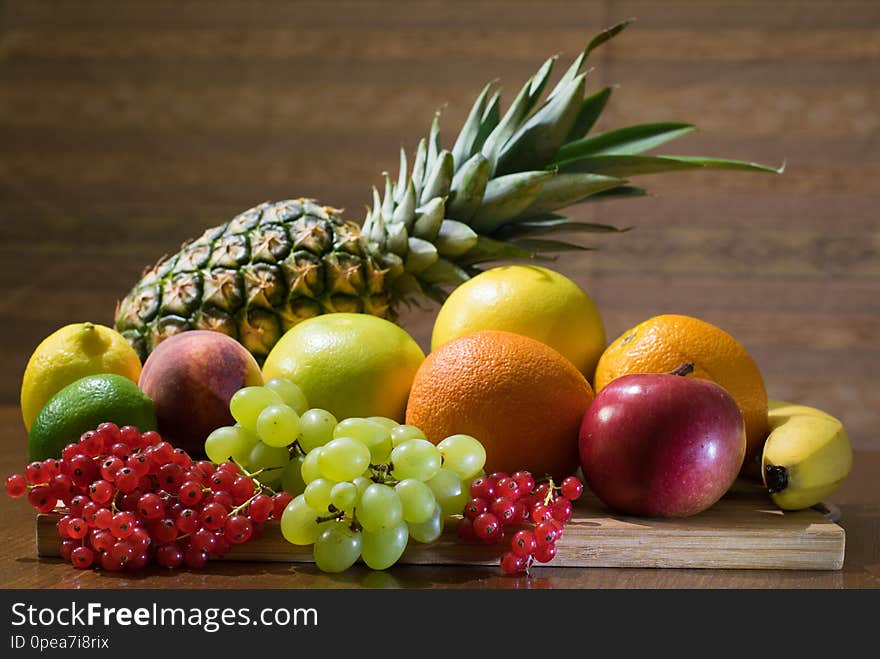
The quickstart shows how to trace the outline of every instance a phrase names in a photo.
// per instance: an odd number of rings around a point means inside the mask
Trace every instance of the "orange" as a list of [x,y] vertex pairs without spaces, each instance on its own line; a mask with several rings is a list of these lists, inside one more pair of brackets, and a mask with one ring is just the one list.
[[728,391],[737,403],[743,416],[747,435],[746,465],[759,452],[768,433],[768,403],[766,389],[760,372],[755,362],[739,342],[720,328],[699,319],[687,316],[667,314],[651,318],[625,332],[609,345],[600,358],[595,375],[594,384],[597,392],[619,376],[636,373],[661,373],[670,371],[687,362],[695,364],[692,376],[712,380]]
[[578,466],[578,433],[583,416],[593,397],[592,389],[582,373],[560,353],[541,342],[522,335],[501,331],[480,331],[449,341],[430,353],[416,373],[406,410],[406,422],[423,430],[430,441],[437,443],[450,435],[462,433],[475,437],[484,445],[487,455],[485,472],[528,470],[537,476],[550,475],[560,477],[572,474]]

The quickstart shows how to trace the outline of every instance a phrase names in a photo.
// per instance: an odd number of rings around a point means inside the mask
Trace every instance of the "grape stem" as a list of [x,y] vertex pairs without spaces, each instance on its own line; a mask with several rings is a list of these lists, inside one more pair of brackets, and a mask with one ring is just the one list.
[[391,463],[384,464],[370,464],[369,468],[372,473],[371,480],[376,483],[385,484],[391,486],[396,485],[399,481],[390,474],[393,469],[393,464]]

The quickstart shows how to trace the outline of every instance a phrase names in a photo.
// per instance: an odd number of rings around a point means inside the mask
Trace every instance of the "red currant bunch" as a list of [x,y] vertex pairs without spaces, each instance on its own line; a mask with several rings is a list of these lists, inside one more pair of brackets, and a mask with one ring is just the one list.
[[534,562],[546,563],[552,560],[557,552],[556,542],[562,537],[564,526],[572,517],[572,502],[578,499],[583,491],[583,484],[575,477],[568,477],[557,487],[551,479],[538,483],[528,471],[520,471],[510,475],[500,472],[478,478],[471,483],[470,492],[471,498],[466,505],[458,529],[459,537],[467,541],[481,541],[488,544],[501,543],[506,537],[510,537],[510,548],[501,558],[501,569],[508,574],[526,573]]
[[96,565],[108,571],[138,570],[153,562],[168,568],[202,568],[211,557],[223,557],[233,546],[258,537],[266,520],[280,517],[291,497],[286,492],[267,494],[266,488],[232,462],[193,461],[186,452],[169,444],[155,431],[142,432],[132,426],[103,423],[96,429],[83,433],[78,442],[67,444],[59,458],[28,463],[23,474],[13,474],[6,479],[6,493],[12,497],[27,496],[28,502],[41,513],[61,512],[57,525],[61,540],[61,556],[81,570]]

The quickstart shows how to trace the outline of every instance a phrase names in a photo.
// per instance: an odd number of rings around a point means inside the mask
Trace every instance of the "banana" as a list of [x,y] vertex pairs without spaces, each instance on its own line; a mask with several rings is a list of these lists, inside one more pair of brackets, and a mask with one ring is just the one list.
[[770,432],[764,446],[762,458],[762,477],[773,501],[783,510],[797,510],[810,507],[820,502],[834,491],[849,473],[852,462],[852,452],[848,436],[840,420],[816,408],[779,401],[770,400],[768,417]]

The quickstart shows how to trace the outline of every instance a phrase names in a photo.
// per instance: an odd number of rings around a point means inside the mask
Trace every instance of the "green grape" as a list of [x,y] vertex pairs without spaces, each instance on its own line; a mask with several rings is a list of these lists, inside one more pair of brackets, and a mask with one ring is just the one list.
[[357,495],[358,502],[366,489],[372,484],[372,480],[368,477],[364,476],[359,476],[351,481],[356,487],[358,492]]
[[370,464],[370,453],[368,448],[363,444],[353,439],[343,437],[332,440],[322,447],[318,460],[318,466],[322,477],[335,481],[347,481],[361,475]]
[[439,538],[443,531],[445,517],[439,504],[435,503],[434,510],[428,520],[420,524],[409,523],[408,528],[410,536],[419,543],[428,543],[433,542]]
[[393,465],[392,475],[399,480],[414,478],[421,481],[427,481],[434,477],[441,467],[442,457],[436,446],[423,439],[410,439],[400,444],[393,449],[391,455],[391,461]]
[[256,425],[257,433],[262,441],[271,447],[286,447],[296,440],[300,431],[300,416],[289,406],[283,403],[267,406],[258,416]]
[[303,494],[297,496],[289,502],[282,514],[280,522],[280,526],[283,537],[289,542],[296,545],[309,545],[315,542],[319,534],[318,513],[307,505]]
[[305,488],[304,495],[307,504],[313,509],[319,512],[320,515],[324,516],[328,514],[331,501],[330,493],[336,483],[333,481],[323,478],[319,478],[311,481]]
[[372,464],[386,463],[390,457],[392,446],[389,430],[382,424],[363,418],[354,417],[343,420],[337,424],[333,432],[334,438],[348,437],[357,440],[369,448]]
[[383,570],[393,565],[399,560],[407,545],[409,534],[407,524],[402,521],[391,527],[373,532],[364,530],[362,534],[361,551],[362,557],[367,566],[375,570]]
[[443,458],[443,467],[455,471],[463,481],[473,477],[483,469],[486,458],[485,449],[479,441],[469,435],[457,434],[442,440],[437,446]]
[[417,427],[409,425],[400,425],[390,430],[393,447],[395,447],[404,442],[411,439],[422,439],[427,440],[427,437],[425,433]]
[[356,509],[356,516],[364,530],[373,532],[392,527],[398,524],[402,519],[402,505],[399,497],[394,489],[384,484],[372,483],[365,490]]
[[342,572],[352,566],[360,558],[362,543],[362,534],[351,529],[349,524],[344,522],[335,522],[327,525],[316,539],[314,545],[313,554],[317,567],[325,572],[332,573]]
[[266,382],[264,386],[278,394],[284,403],[293,409],[298,415],[302,415],[309,407],[308,403],[305,396],[300,387],[290,380],[283,378],[273,378]]
[[401,500],[403,520],[410,523],[422,523],[429,519],[433,513],[436,502],[433,492],[426,484],[413,478],[401,480],[394,488]]
[[230,412],[234,419],[244,427],[253,432],[257,431],[257,418],[264,408],[270,405],[282,403],[283,401],[279,395],[272,390],[262,386],[249,386],[236,391],[231,398],[229,405]]
[[341,482],[333,485],[330,494],[330,502],[338,511],[350,511],[354,509],[360,497],[360,493],[357,486],[352,482]]
[[304,461],[304,456],[298,455],[294,455],[282,472],[281,479],[281,488],[293,496],[296,496],[303,493],[306,485],[302,476],[302,465]]
[[328,411],[316,407],[305,412],[300,419],[300,433],[299,443],[304,452],[308,452],[329,442],[333,437],[333,432],[337,422],[336,418]]
[[258,441],[251,451],[248,458],[248,470],[254,472],[266,470],[257,476],[261,483],[274,489],[280,486],[283,470],[290,463],[290,455],[287,447],[275,447],[269,446],[261,441]]
[[398,422],[393,419],[387,417],[377,416],[373,416],[371,417],[367,417],[366,420],[379,424],[386,428],[389,432],[395,428],[399,426]]
[[216,464],[226,461],[232,458],[241,465],[246,466],[251,449],[260,440],[257,436],[239,426],[226,426],[215,429],[206,439],[204,446],[207,457]]
[[449,469],[441,468],[433,478],[425,483],[432,490],[437,501],[445,515],[461,514],[469,498],[469,491],[463,487],[463,483],[457,473]]
[[307,453],[303,460],[301,468],[301,475],[304,483],[307,484],[320,477],[320,471],[318,465],[318,460],[323,450],[324,449],[320,447]]

